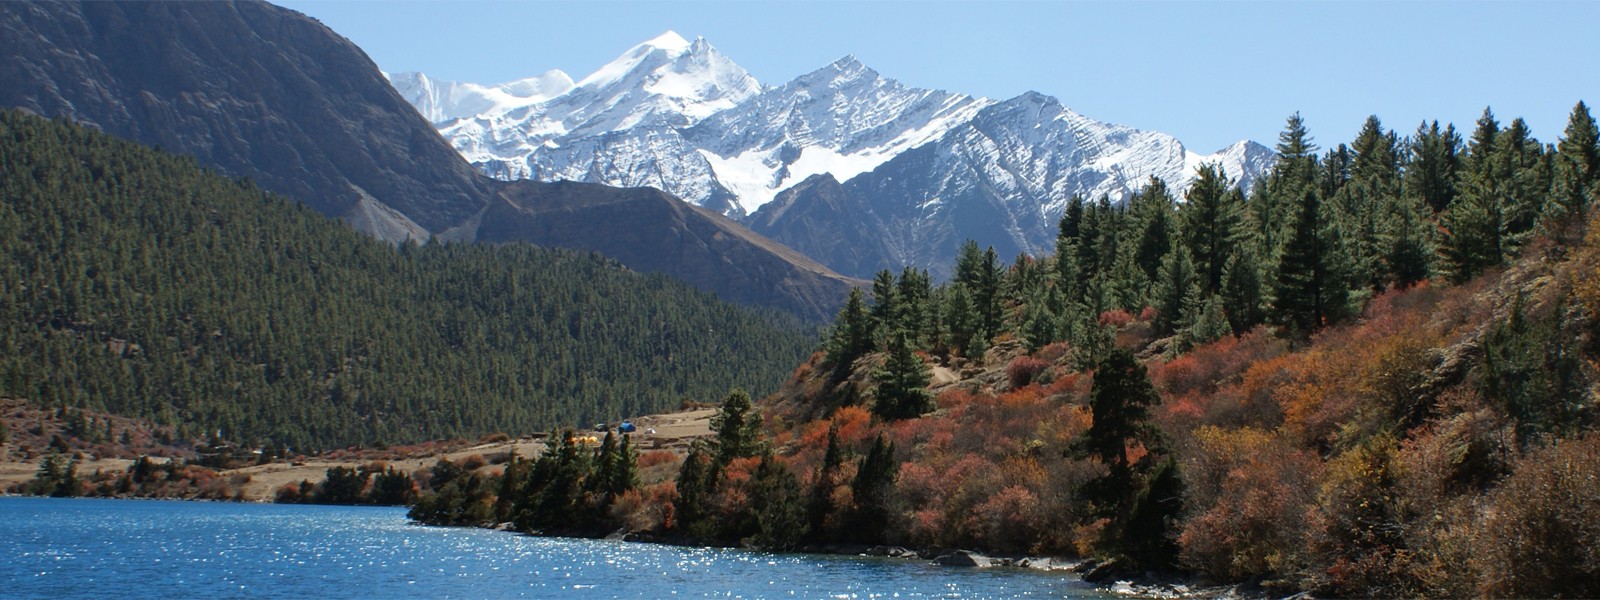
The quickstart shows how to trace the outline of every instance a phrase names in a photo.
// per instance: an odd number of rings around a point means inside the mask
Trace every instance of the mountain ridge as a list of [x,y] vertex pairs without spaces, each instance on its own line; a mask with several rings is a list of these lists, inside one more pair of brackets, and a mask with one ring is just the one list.
[[[1245,188],[1272,163],[1273,151],[1247,139],[1206,155],[1191,151],[1170,135],[1096,121],[1065,108],[1056,98],[1030,91],[1004,101],[907,86],[848,56],[777,86],[739,87],[740,94],[702,95],[732,105],[721,108],[703,102],[671,119],[661,112],[670,102],[641,84],[627,94],[614,86],[627,81],[651,82],[666,78],[704,82],[703,89],[717,92],[726,72],[747,74],[700,37],[691,43],[660,43],[684,38],[671,32],[629,50],[582,81],[611,85],[601,107],[609,116],[589,119],[580,105],[596,97],[577,88],[522,106],[500,105],[476,115],[434,121],[437,128],[474,165],[495,178],[588,181],[623,187],[657,186],[689,202],[733,217],[845,274],[864,279],[881,269],[912,265],[946,273],[956,240],[888,228],[864,235],[897,238],[874,256],[845,260],[825,229],[850,228],[850,214],[838,213],[827,223],[781,225],[782,216],[754,217],[782,194],[825,172],[842,184],[870,187],[873,180],[909,175],[891,164],[915,150],[931,147],[966,156],[966,164],[991,163],[973,170],[973,181],[952,183],[943,173],[922,172],[894,198],[866,197],[879,213],[913,213],[948,199],[953,187],[992,197],[969,197],[968,206],[988,205],[978,220],[1013,223],[974,238],[981,244],[1038,255],[1053,239],[1045,230],[1022,222],[1056,220],[1072,195],[1121,200],[1157,175],[1181,193],[1200,164],[1216,163]],[[420,109],[432,110],[425,75],[407,72],[390,81]],[[924,213],[921,223],[957,232],[963,227]],[[472,84],[448,83],[451,89],[475,89]],[[1011,177],[998,172],[1025,167]],[[993,195],[983,188],[1002,183]]]
[[[387,241],[477,241],[484,214],[505,194],[539,182],[511,186],[483,175],[450,146],[356,45],[307,16],[260,1],[204,3],[144,3],[54,2],[0,3],[0,52],[9,58],[0,65],[0,105],[88,124],[119,137],[189,155],[231,176],[246,178]],[[794,263],[794,253],[773,253],[776,245],[747,233],[723,234],[724,244],[699,244],[675,253],[678,265],[655,261],[643,270],[696,279],[699,285],[726,298],[757,298],[811,320],[828,319],[857,281],[831,274],[817,275],[814,266]],[[587,240],[574,248],[617,247],[620,239],[668,239],[670,228],[690,223],[704,231],[729,231],[730,223],[706,221],[706,214],[690,211],[669,222],[628,221],[634,229],[622,229],[598,216],[568,220],[567,231]],[[512,82],[501,93],[551,93],[569,88],[570,78],[552,73],[546,78]],[[642,247],[628,249],[629,256],[650,258],[669,254]],[[667,54],[654,48],[641,51],[640,60],[663,62]],[[518,237],[501,228],[495,241],[515,241]],[[720,269],[736,274],[725,279],[707,275]],[[729,70],[732,85],[744,81]],[[646,202],[677,202],[653,197]]]

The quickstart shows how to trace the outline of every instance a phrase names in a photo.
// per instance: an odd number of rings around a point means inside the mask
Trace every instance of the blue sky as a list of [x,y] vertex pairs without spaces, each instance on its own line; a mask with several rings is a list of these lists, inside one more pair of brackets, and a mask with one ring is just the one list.
[[1195,151],[1210,152],[1244,137],[1272,145],[1289,114],[1299,110],[1320,145],[1349,141],[1370,113],[1407,135],[1425,118],[1453,122],[1466,134],[1486,105],[1504,122],[1523,116],[1541,141],[1556,141],[1575,102],[1600,103],[1600,2],[1080,2],[1056,1],[1007,2],[788,2],[619,2],[294,0],[276,2],[317,18],[361,47],[386,71],[420,71],[442,79],[494,84],[559,68],[578,79],[635,45],[667,30],[705,39],[766,84],[779,84],[849,54],[904,84],[1004,99],[1034,89],[1091,118],[1173,134]]

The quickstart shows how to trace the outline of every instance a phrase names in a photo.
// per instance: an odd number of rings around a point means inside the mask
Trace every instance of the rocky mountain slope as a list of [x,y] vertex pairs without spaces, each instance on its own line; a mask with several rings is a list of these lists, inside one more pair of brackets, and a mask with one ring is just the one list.
[[[0,105],[86,123],[117,136],[192,156],[230,175],[245,177],[386,240],[478,240],[483,222],[496,225],[489,240],[550,242],[523,213],[523,232],[484,217],[528,195],[538,182],[510,186],[479,174],[400,96],[362,50],[311,18],[262,2],[152,3],[32,2],[0,5]],[[564,204],[561,238],[572,247],[612,253],[632,268],[682,277],[726,298],[756,299],[810,318],[830,317],[854,283],[706,212],[679,210],[676,200],[659,194],[632,194],[639,214],[676,214],[672,220],[618,219],[610,212],[586,213],[612,204],[603,199]],[[642,81],[633,75],[675,68],[705,73],[708,65],[659,65],[660,55],[645,52],[616,72],[600,72],[576,84],[557,74],[495,89],[499,99],[559,97],[540,109],[565,116],[575,134],[658,122],[666,128],[687,125],[679,115],[710,114],[758,91],[760,87],[730,66],[723,91],[692,90],[678,97],[684,82],[666,76]],[[690,229],[719,233],[719,243],[696,241],[662,249],[648,244],[679,240]],[[444,90],[430,110],[434,116],[479,106],[446,100],[462,94]],[[555,189],[538,197],[578,193],[613,194],[598,187]],[[615,96],[628,110],[604,111],[605,99]]]
[[[847,57],[781,85],[765,88],[702,38],[691,42],[670,32],[637,46],[578,83],[560,71],[495,86],[439,81],[417,72],[391,75],[391,83],[430,120],[471,163],[495,178],[580,181],[661,188],[692,203],[731,216],[841,272],[859,277],[910,263],[944,273],[958,244],[969,237],[1005,253],[1041,253],[1053,240],[1053,224],[1072,195],[1121,199],[1155,176],[1182,190],[1200,163],[1219,162],[1230,176],[1246,187],[1274,160],[1271,150],[1246,140],[1207,156],[1192,152],[1169,135],[1098,122],[1068,110],[1055,99],[1032,92],[1004,101],[909,87]],[[825,174],[859,197],[849,211],[791,210],[789,204],[814,202],[803,191],[820,189],[808,181]]]

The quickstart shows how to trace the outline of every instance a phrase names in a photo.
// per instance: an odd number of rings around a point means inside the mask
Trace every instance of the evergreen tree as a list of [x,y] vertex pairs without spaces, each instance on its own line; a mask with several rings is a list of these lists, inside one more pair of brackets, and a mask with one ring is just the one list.
[[1544,208],[1544,203],[1551,189],[1548,162],[1541,144],[1532,138],[1525,122],[1517,117],[1496,140],[1496,168],[1501,179],[1498,189],[1499,200],[1502,206],[1504,250],[1507,257],[1514,256],[1530,237]]
[[1350,174],[1352,180],[1377,180],[1385,187],[1398,187],[1400,177],[1401,157],[1400,140],[1394,131],[1385,131],[1378,116],[1368,116],[1351,147],[1353,154]]
[[1176,458],[1169,456],[1151,473],[1147,485],[1137,493],[1126,515],[1119,519],[1120,539],[1116,545],[1118,552],[1138,568],[1164,570],[1176,567],[1179,554],[1177,538],[1181,530],[1186,489]]
[[1224,310],[1224,302],[1221,295],[1205,296],[1196,284],[1191,289],[1185,300],[1184,314],[1180,322],[1177,343],[1174,350],[1180,352],[1214,341],[1231,334],[1233,330]]
[[928,271],[907,266],[904,268],[896,284],[896,292],[898,312],[893,328],[913,332],[918,347],[930,348],[936,345],[938,321],[935,317],[936,312],[931,309],[932,299],[932,281]]
[[1242,334],[1266,321],[1264,296],[1260,262],[1254,249],[1249,245],[1242,245],[1229,259],[1225,267],[1223,288],[1221,294],[1224,309],[1235,334]]
[[692,535],[705,536],[710,529],[705,521],[709,514],[710,504],[714,482],[710,453],[703,444],[696,443],[692,445],[680,468],[676,481],[678,496],[674,503],[674,524],[677,530],[688,532]]
[[875,347],[881,347],[889,333],[894,331],[901,311],[898,305],[895,277],[888,269],[879,270],[874,279],[872,287],[873,302],[869,312],[869,316]]
[[712,416],[710,424],[715,437],[716,457],[714,468],[719,470],[735,459],[758,456],[764,451],[761,430],[763,420],[761,414],[754,408],[749,395],[743,389],[733,389],[725,398],[717,413]]
[[1287,119],[1284,131],[1280,132],[1276,150],[1279,156],[1279,161],[1272,172],[1272,178],[1279,180],[1286,190],[1298,192],[1296,188],[1302,185],[1309,185],[1315,181],[1317,169],[1317,148],[1300,114],[1296,112]]
[[926,363],[912,351],[905,335],[903,332],[892,335],[884,365],[874,373],[874,379],[877,383],[873,413],[882,420],[894,420],[918,417],[932,409],[931,395],[927,388],[930,378]]
[[1572,241],[1574,231],[1581,230],[1584,216],[1596,197],[1600,195],[1600,132],[1587,106],[1581,100],[1573,109],[1563,135],[1558,144],[1553,164],[1553,180],[1550,201],[1546,208],[1544,228],[1559,241],[1568,243]]
[[1571,434],[1577,431],[1585,411],[1592,412],[1592,402],[1586,402],[1584,385],[1580,376],[1581,352],[1574,347],[1573,336],[1561,332],[1561,316],[1565,307],[1558,304],[1548,316],[1529,318],[1524,298],[1520,295],[1515,300],[1508,318],[1493,329],[1485,339],[1480,380],[1485,397],[1497,405],[1516,421],[1519,441],[1525,445],[1545,433]]
[[1343,143],[1327,152],[1319,163],[1317,186],[1321,195],[1325,199],[1335,198],[1339,193],[1352,179],[1351,172],[1354,157],[1349,148]]
[[1295,220],[1278,265],[1273,295],[1276,318],[1298,336],[1305,336],[1343,317],[1347,293],[1340,268],[1339,243],[1336,232],[1324,210],[1316,189],[1304,189],[1296,210]]
[[799,482],[789,469],[777,462],[770,452],[764,454],[751,480],[750,502],[757,531],[752,540],[757,547],[775,550],[790,550],[808,535],[806,509],[803,503]]
[[977,315],[973,308],[971,298],[966,286],[958,283],[953,283],[945,289],[944,308],[948,346],[959,351],[963,357],[981,357],[983,348],[980,337],[981,333]]
[[828,517],[836,513],[840,507],[834,505],[833,490],[842,482],[838,480],[844,460],[844,452],[839,442],[837,423],[831,423],[824,457],[813,478],[807,506],[807,519],[810,533],[816,538],[825,540],[829,536]]
[[869,542],[880,540],[890,521],[892,500],[895,482],[898,476],[899,465],[896,461],[894,444],[888,440],[880,433],[866,456],[861,463],[852,484],[855,502],[852,532],[858,541]]
[[1282,251],[1297,213],[1296,209],[1306,190],[1316,186],[1318,170],[1316,147],[1308,133],[1300,114],[1296,113],[1289,117],[1284,131],[1280,133],[1277,148],[1279,159],[1256,187],[1250,205],[1261,257],[1265,261],[1275,262]]
[[411,475],[396,469],[391,466],[374,476],[370,499],[373,504],[389,506],[402,506],[411,504],[416,498],[416,483]]
[[1186,246],[1179,246],[1166,257],[1159,271],[1155,293],[1155,306],[1157,314],[1153,324],[1158,334],[1169,334],[1175,331],[1179,320],[1183,313],[1185,299],[1191,288],[1197,286],[1200,282]]
[[1452,205],[1457,195],[1457,172],[1461,168],[1462,140],[1451,124],[1441,131],[1436,119],[1430,123],[1424,122],[1410,142],[1410,150],[1404,170],[1403,182],[1404,192],[1408,197],[1420,199],[1436,214],[1444,211]]
[[631,446],[631,435],[623,434],[617,453],[617,459],[611,475],[603,489],[609,495],[616,496],[638,488],[639,484],[637,463],[638,457],[637,450]]
[[1434,251],[1430,242],[1430,225],[1426,215],[1427,208],[1419,197],[1407,195],[1396,199],[1384,220],[1386,224],[1383,262],[1386,277],[1397,287],[1406,288],[1429,277],[1431,272]]
[[872,351],[874,345],[872,321],[865,306],[860,288],[852,288],[845,307],[841,311],[830,336],[826,361],[839,373],[847,373],[852,363],[858,358]]
[[1234,251],[1241,233],[1241,222],[1243,218],[1243,197],[1233,188],[1221,166],[1213,164],[1205,164],[1198,169],[1196,179],[1185,195],[1186,201],[1180,212],[1182,238],[1192,260],[1204,294],[1209,295],[1221,290],[1225,263]]
[[1114,348],[1106,353],[1096,366],[1092,380],[1090,404],[1092,415],[1091,427],[1075,445],[1079,453],[1096,459],[1108,469],[1107,474],[1090,484],[1088,491],[1101,506],[1116,514],[1132,497],[1138,484],[1126,450],[1132,445],[1142,443],[1147,446],[1161,446],[1159,433],[1148,423],[1151,407],[1160,403],[1160,397],[1149,380],[1144,366],[1126,349]]
[[1144,188],[1129,200],[1133,222],[1139,230],[1133,235],[1134,245],[1131,257],[1141,270],[1146,281],[1154,280],[1163,258],[1170,251],[1174,234],[1175,203],[1164,181],[1153,175]]
[[1500,128],[1491,111],[1486,108],[1472,136],[1463,176],[1462,192],[1448,212],[1440,218],[1440,260],[1445,274],[1452,283],[1462,283],[1499,264],[1507,253],[1506,224],[1506,210],[1501,189],[1508,175],[1504,160],[1509,154],[1497,150]]

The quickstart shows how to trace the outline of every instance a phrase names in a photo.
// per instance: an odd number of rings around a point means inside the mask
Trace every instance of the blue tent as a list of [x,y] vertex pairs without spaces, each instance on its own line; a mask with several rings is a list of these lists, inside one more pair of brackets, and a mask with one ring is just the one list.
[[625,420],[618,426],[618,431],[624,433],[630,433],[635,432],[636,428],[631,422]]

